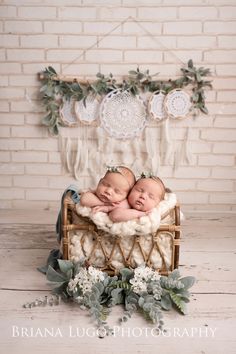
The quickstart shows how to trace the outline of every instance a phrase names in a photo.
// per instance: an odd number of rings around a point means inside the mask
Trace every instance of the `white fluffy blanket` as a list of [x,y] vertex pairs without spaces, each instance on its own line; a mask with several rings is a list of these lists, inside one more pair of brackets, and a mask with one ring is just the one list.
[[130,220],[125,222],[121,222],[113,223],[105,212],[92,213],[91,208],[82,206],[76,203],[76,212],[80,215],[85,217],[89,217],[96,225],[100,229],[109,233],[113,235],[119,235],[123,237],[125,236],[140,235],[152,233],[156,231],[160,227],[162,217],[171,209],[173,209],[177,201],[175,193],[166,193],[164,200],[155,208],[152,211],[149,215],[141,217],[137,219]]
[[[155,246],[153,249],[153,235],[161,224],[166,224],[170,225],[175,222],[173,209],[177,202],[176,195],[172,193],[168,193],[163,201],[147,216],[125,222],[113,223],[106,213],[100,212],[93,214],[91,208],[83,207],[78,204],[76,206],[76,213],[73,213],[73,223],[87,223],[85,216],[89,218],[97,225],[98,229],[102,230],[102,245],[108,257],[111,253],[116,241],[116,235],[120,238],[120,244],[126,259],[132,249],[131,263],[134,268],[144,263],[143,254],[137,246],[133,249],[133,245],[136,235],[141,235],[139,243],[145,255],[150,255],[150,259],[153,269],[159,269],[163,267],[163,256],[167,267],[169,270],[172,262],[173,242],[174,233],[166,232],[162,232],[158,233],[158,243],[159,251]],[[70,259],[76,262],[83,258],[89,258],[93,265],[100,268],[106,267],[106,258],[100,246],[97,246],[92,258],[90,259],[94,245],[95,239],[93,231],[81,231],[70,232]],[[125,263],[119,247],[115,247],[112,258],[110,261],[111,265],[117,269],[124,267]]]

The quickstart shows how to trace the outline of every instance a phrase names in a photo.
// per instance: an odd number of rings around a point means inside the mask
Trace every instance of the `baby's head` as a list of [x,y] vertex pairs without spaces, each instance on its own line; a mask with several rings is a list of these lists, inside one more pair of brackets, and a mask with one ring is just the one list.
[[138,180],[132,189],[128,197],[128,201],[131,207],[138,210],[143,211],[149,211],[155,207],[164,199],[165,193],[165,187],[163,182],[157,177],[152,176],[152,177],[145,178],[143,177]]
[[135,177],[132,171],[126,167],[122,166],[118,166],[116,167],[108,168],[108,170],[103,178],[99,182],[95,192],[98,198],[102,201],[106,203],[112,203],[119,202],[125,199],[131,189],[135,183]]

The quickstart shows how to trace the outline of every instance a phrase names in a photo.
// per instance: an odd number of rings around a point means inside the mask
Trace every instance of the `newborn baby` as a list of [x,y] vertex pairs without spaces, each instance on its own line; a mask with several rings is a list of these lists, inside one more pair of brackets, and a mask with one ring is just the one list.
[[166,189],[162,181],[157,177],[152,176],[147,178],[142,176],[136,183],[128,196],[128,203],[122,205],[121,207],[119,206],[108,214],[112,221],[115,222],[127,221],[133,219],[149,214],[153,208],[157,206],[164,198]]
[[115,167],[109,168],[104,177],[100,179],[100,180],[95,191],[91,191],[83,193],[81,197],[80,204],[83,206],[91,207],[93,212],[101,211],[107,213],[113,210],[118,207],[122,208],[127,207],[128,203],[126,199],[129,192],[133,186],[135,182],[135,177],[133,173],[129,168],[122,166]]

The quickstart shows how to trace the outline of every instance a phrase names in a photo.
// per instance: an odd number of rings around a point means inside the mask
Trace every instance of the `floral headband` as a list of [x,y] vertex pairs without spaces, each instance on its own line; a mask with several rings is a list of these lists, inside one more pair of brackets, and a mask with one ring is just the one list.
[[163,188],[163,193],[164,191],[163,195],[163,197],[166,191],[166,188],[162,180],[158,177],[154,176],[152,172],[142,172],[140,176],[140,180],[141,179],[149,178],[161,184]]
[[107,172],[118,173],[120,173],[119,167],[117,166],[106,166]]
[[[113,173],[118,173],[122,175],[126,180],[129,185],[130,188],[132,188],[135,183],[135,177],[132,171],[128,168],[124,166],[106,166],[107,170],[107,174],[108,172]],[[128,173],[125,173],[126,172]]]

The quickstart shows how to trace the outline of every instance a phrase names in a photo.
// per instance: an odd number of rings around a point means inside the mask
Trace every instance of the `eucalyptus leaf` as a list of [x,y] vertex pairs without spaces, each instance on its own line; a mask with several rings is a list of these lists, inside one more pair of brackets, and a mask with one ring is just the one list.
[[141,307],[142,307],[145,301],[143,297],[140,297],[138,301],[138,305]]
[[42,124],[43,124],[47,126],[51,126],[52,125],[52,121],[53,119],[51,115],[51,113],[49,113],[48,115],[47,113],[47,117],[46,115],[42,120]]
[[203,113],[208,114],[208,110],[205,106],[201,106],[203,107],[200,107],[200,109]]
[[62,282],[67,281],[67,279],[64,275],[59,273],[55,270],[49,265],[48,270],[46,274],[47,279],[52,282]]
[[188,62],[188,67],[193,68],[193,60],[191,58]]
[[102,282],[98,282],[93,286],[98,289],[99,293],[102,294],[104,290],[104,284],[100,283]]
[[48,68],[50,72],[51,72],[56,75],[57,75],[57,74],[55,70],[52,66],[49,66]]
[[56,125],[52,127],[52,129],[49,128],[50,133],[53,133],[51,134],[57,136],[59,133],[58,125]]

